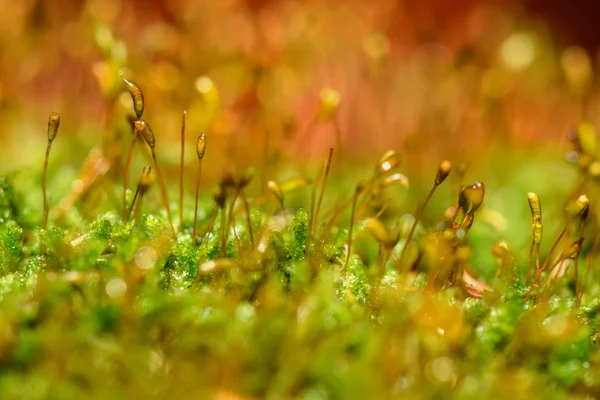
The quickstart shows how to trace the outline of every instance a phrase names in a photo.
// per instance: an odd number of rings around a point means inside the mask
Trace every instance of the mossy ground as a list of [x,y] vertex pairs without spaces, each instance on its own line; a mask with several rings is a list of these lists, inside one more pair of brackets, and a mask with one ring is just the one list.
[[[527,289],[523,284],[524,266],[518,262],[511,279],[490,277],[491,291],[476,299],[459,286],[431,287],[432,267],[422,260],[415,269],[398,274],[392,261],[382,272],[379,244],[366,232],[364,218],[356,221],[354,252],[349,259],[348,276],[343,275],[348,235],[347,219],[338,222],[327,237],[318,241],[324,222],[315,230],[308,260],[304,257],[310,214],[303,208],[272,212],[277,201],[271,195],[251,202],[251,221],[257,246],[252,250],[242,204],[236,204],[223,259],[221,219],[217,208],[211,231],[206,231],[215,210],[209,197],[203,196],[199,214],[200,238],[195,248],[192,242],[190,221],[184,221],[184,231],[173,238],[165,216],[157,200],[149,203],[139,221],[123,222],[115,210],[107,209],[89,222],[77,215],[64,216],[66,222],[52,223],[48,231],[38,228],[39,209],[22,189],[27,184],[10,177],[1,179],[0,208],[2,223],[0,237],[13,263],[2,253],[0,288],[0,391],[4,398],[305,398],[413,398],[535,397],[554,398],[591,395],[600,389],[600,352],[595,343],[599,329],[598,302],[593,295],[584,296],[582,306],[576,306],[571,275],[562,279],[546,302],[525,301]],[[433,223],[424,221],[416,232],[417,247],[429,252],[424,242],[437,232]],[[486,235],[472,232],[474,244]],[[586,290],[590,294],[599,290],[593,282]]]
[[[584,117],[598,124],[597,59],[581,47],[557,47],[551,31],[516,5],[483,1],[439,25],[427,2],[322,1],[183,1],[145,2],[90,0],[83,2],[15,1],[3,8],[0,35],[0,155],[0,399],[204,399],[557,398],[597,398],[600,388],[598,237],[600,156],[592,123],[564,140],[566,131]],[[157,182],[152,184],[139,212],[126,222],[122,217],[123,177],[134,117],[142,118],[142,102],[134,108],[121,76],[132,78],[142,86],[148,103],[145,116],[155,129],[158,162],[162,166],[177,234],[173,234]],[[546,282],[552,270],[560,277],[540,290],[525,278],[533,227],[526,193],[537,192],[543,205],[544,234],[540,261],[550,261],[539,282]],[[391,147],[403,158],[388,174],[401,172],[408,183],[380,187],[382,176],[362,194],[350,236],[350,205],[357,183],[372,176],[374,157]],[[223,171],[243,171],[250,165],[258,172],[246,190],[251,215],[229,188],[224,207],[217,207],[210,188]],[[48,165],[49,225],[42,229],[42,175],[45,116],[59,110],[63,119]],[[463,184],[485,183],[485,198],[471,226],[461,221],[467,209],[452,217]],[[201,185],[197,245],[192,237],[196,156],[191,143],[204,131],[208,142]],[[332,145],[336,151],[319,219],[314,222],[313,187],[320,188],[316,166]],[[443,158],[453,161],[456,167],[432,197],[407,247],[408,234]],[[135,147],[126,197],[129,206],[139,171],[153,162],[143,133]],[[183,210],[178,210],[179,124],[183,109],[188,110]],[[266,183],[301,175],[314,182],[275,198]],[[565,213],[564,208],[585,193],[590,202],[587,219]],[[560,257],[579,237],[583,223],[583,243],[575,253]],[[566,236],[550,257],[551,245],[566,223]],[[465,173],[456,170],[462,160],[472,163]]]

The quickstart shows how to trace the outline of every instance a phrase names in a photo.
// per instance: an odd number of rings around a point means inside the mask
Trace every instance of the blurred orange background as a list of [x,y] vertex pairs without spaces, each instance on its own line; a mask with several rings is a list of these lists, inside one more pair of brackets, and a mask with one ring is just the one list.
[[[599,104],[593,77],[597,70],[597,41],[592,22],[597,3],[585,0],[579,5],[533,0],[527,2],[462,0],[398,1],[220,1],[64,0],[48,2],[0,0],[0,130],[4,156],[0,168],[1,173],[37,163],[43,154],[46,119],[52,110],[62,113],[61,140],[68,140],[74,164],[80,163],[90,148],[116,142],[126,148],[130,138],[117,128],[132,109],[118,76],[123,75],[140,84],[146,96],[146,119],[154,126],[162,158],[175,168],[178,163],[180,112],[188,108],[188,148],[201,131],[210,137],[209,157],[218,165],[223,161],[242,166],[260,164],[266,157],[273,167],[295,160],[322,159],[328,147],[336,146],[338,156],[361,165],[390,148],[401,151],[415,170],[440,158],[475,159],[488,148],[519,145],[558,148],[566,132],[582,117],[597,119]],[[331,120],[315,122],[324,88],[331,88],[339,98],[339,106]],[[186,162],[194,163],[191,150]]]

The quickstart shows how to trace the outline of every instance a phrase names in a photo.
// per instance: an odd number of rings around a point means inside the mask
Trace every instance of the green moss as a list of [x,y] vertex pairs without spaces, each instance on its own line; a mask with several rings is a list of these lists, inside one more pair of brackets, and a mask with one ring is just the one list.
[[[550,297],[526,300],[530,287],[523,282],[523,264],[518,262],[514,277],[491,277],[484,295],[470,293],[450,275],[436,283],[440,258],[448,256],[430,248],[431,257],[415,257],[410,271],[398,272],[396,262],[406,238],[400,237],[384,269],[380,264],[386,246],[367,230],[362,219],[355,224],[353,247],[345,274],[349,223],[339,222],[323,237],[323,223],[314,225],[309,259],[305,259],[309,216],[303,209],[270,215],[269,207],[250,202],[255,248],[251,247],[244,214],[234,215],[235,230],[230,225],[223,258],[221,219],[218,213],[210,232],[203,231],[209,224],[210,199],[201,199],[205,207],[199,222],[201,238],[194,247],[190,221],[184,221],[183,232],[173,236],[164,211],[156,212],[161,203],[148,202],[139,221],[123,222],[111,204],[101,205],[89,220],[79,208],[44,230],[21,219],[20,189],[0,179],[0,219],[0,239],[17,267],[13,270],[5,255],[0,253],[0,389],[18,383],[32,385],[24,394],[44,399],[56,390],[64,397],[79,398],[89,394],[129,397],[131,388],[150,397],[182,397],[200,386],[207,389],[197,396],[210,397],[222,389],[259,398],[273,397],[340,398],[446,397],[450,392],[458,398],[501,396],[505,389],[504,378],[525,394],[558,397],[600,389],[598,338],[600,334],[599,300],[600,286],[591,279],[581,307],[575,302],[572,282],[560,282]],[[413,246],[416,250],[436,242],[442,235],[429,220],[420,222]],[[473,231],[463,246],[486,246],[494,232],[485,231],[482,239]],[[488,263],[468,270],[491,270],[496,264],[479,255],[464,262]],[[393,215],[382,221],[392,232],[396,221]],[[559,324],[558,333],[547,330],[548,321]]]
[[516,302],[506,302],[503,306],[490,308],[488,315],[476,328],[476,336],[481,347],[481,351],[485,354],[489,355],[496,351],[503,351],[511,341],[518,325],[518,321],[525,311],[523,304]]
[[[11,220],[4,224],[0,230],[0,238],[9,256],[13,263],[18,263],[21,257],[24,245],[22,237],[23,233],[23,230],[15,221]],[[3,268],[13,268],[4,252],[0,252],[0,258]]]
[[303,210],[301,209],[296,212],[292,223],[293,243],[291,246],[290,253],[291,259],[295,261],[299,261],[303,259],[305,254],[308,230],[308,214]]

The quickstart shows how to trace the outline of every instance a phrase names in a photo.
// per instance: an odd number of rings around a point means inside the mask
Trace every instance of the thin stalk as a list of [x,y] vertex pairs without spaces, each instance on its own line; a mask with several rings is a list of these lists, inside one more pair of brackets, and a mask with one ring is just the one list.
[[232,213],[230,213],[230,217],[231,225],[236,243],[237,250],[238,252],[238,256],[242,255],[241,254],[241,250],[242,246],[241,242],[237,233],[237,230],[235,225],[235,221],[233,217]]
[[197,236],[196,238],[197,228],[197,217],[198,205],[199,189],[202,171],[202,159],[199,159],[198,165],[198,169],[196,182],[195,193],[194,219],[193,226],[193,234],[192,234],[194,246],[196,246],[197,242]]
[[183,188],[184,166],[185,142],[185,134],[187,111],[185,110],[183,111],[182,122],[181,135],[180,168],[179,185],[180,183],[179,192],[179,202],[180,224],[180,232],[183,232]]
[[227,230],[225,226],[227,221],[227,216],[225,204],[221,209],[221,257],[226,257],[226,247],[227,241],[226,232]]
[[131,217],[131,213],[136,202],[138,196],[140,192],[141,182],[142,181],[140,181],[137,186],[136,191],[132,200],[132,202],[129,208],[127,222]]
[[361,203],[361,206],[357,214],[357,220],[358,218],[359,220],[366,210],[368,206],[369,202],[368,200],[373,188],[379,177],[378,173],[373,175],[369,180],[366,185],[364,191],[365,195]]
[[142,170],[141,176],[133,199],[129,211],[129,218],[131,218],[131,211],[135,205],[136,207],[134,212],[135,216],[136,225],[140,225],[141,211],[141,206],[144,195],[148,191],[150,183],[150,175],[152,168],[150,165],[146,170],[145,166]]
[[274,214],[278,203],[272,202],[271,205],[266,214],[264,214],[264,221],[261,225],[258,231],[258,238],[262,238],[266,235],[268,231],[268,227],[270,219]]
[[426,286],[426,290],[433,292],[437,278],[440,274],[443,266],[439,266],[431,276],[428,281],[427,285]]
[[[321,236],[320,237],[319,242],[322,243],[324,242],[331,229],[332,229],[334,224],[337,219],[348,206],[352,204],[354,200],[354,196],[346,202],[340,206],[337,207],[337,209],[333,210],[333,215],[325,227]],[[384,205],[381,208],[373,217],[377,219],[383,214],[389,205],[392,199],[388,198]],[[356,217],[353,219],[357,221],[360,217],[360,213],[355,213]]]
[[137,129],[134,129],[133,137],[128,154],[124,174],[124,180],[122,200],[123,206],[122,215],[124,222],[127,218],[127,214],[126,193],[128,184],[130,164],[131,164],[134,147],[137,139],[138,131]]
[[352,242],[352,235],[354,223],[354,217],[356,205],[356,201],[358,197],[359,193],[359,191],[357,191],[353,197],[352,209],[351,214],[349,231],[348,236],[347,256],[346,259],[344,266],[344,276],[347,276],[348,272],[348,268],[351,254]]
[[[526,269],[526,284],[528,284],[530,279],[530,266],[532,261],[534,248],[535,248],[535,239],[532,238],[532,240],[530,248],[528,255],[528,259]],[[537,267],[536,269],[536,277],[537,275]]]
[[202,237],[207,238],[213,230],[214,226],[214,222],[215,222],[219,206],[212,209],[214,210],[212,210],[210,219],[208,223],[206,231]]
[[143,201],[144,193],[141,193],[138,201],[135,208],[135,222],[136,226],[140,227],[141,217],[141,206]]
[[[578,264],[579,254],[577,254],[577,258],[575,260],[574,270],[575,288],[575,293],[576,301],[577,305],[579,305],[581,292],[580,294],[580,287],[578,271]],[[579,237],[580,241],[583,237],[583,235],[585,227],[585,222],[584,220],[581,224]]]
[[[540,296],[542,299],[546,299],[551,290],[551,286],[557,278],[557,276],[552,276],[552,273],[549,273],[544,282],[540,284],[540,288],[544,288],[540,290]],[[550,270],[551,271],[563,262],[569,258],[561,258],[551,265]],[[574,259],[575,267],[579,266],[578,265],[578,256],[577,259]],[[536,297],[536,304],[538,300]]]
[[536,275],[540,270],[540,243],[537,243],[536,246],[536,267]]
[[43,210],[42,223],[43,229],[47,229],[47,220],[48,216],[49,208],[46,190],[46,179],[47,167],[49,159],[49,155],[51,150],[52,145],[52,141],[48,141],[43,168],[42,175],[42,182],[43,204]]
[[[312,221],[311,228],[308,232],[311,232],[313,227],[318,223],[318,220],[320,209],[322,202],[331,166],[334,149],[330,147],[329,153],[326,164],[324,176],[319,197],[316,208],[315,215]],[[310,236],[307,236],[307,250],[310,244],[309,240]]]
[[56,113],[52,113],[49,119],[48,124],[48,139],[42,175],[43,208],[42,223],[44,231],[47,227],[47,222],[49,210],[49,203],[47,198],[46,189],[46,179],[47,167],[52,144],[57,135],[60,122],[60,114]]
[[157,176],[158,176],[161,192],[162,198],[167,212],[168,220],[172,230],[172,231],[175,236],[175,229],[173,224],[170,210],[169,203],[166,190],[162,175],[157,160],[155,152],[154,147],[152,147],[152,156]]
[[372,218],[379,219],[381,216],[383,214],[390,204],[392,199],[390,198],[389,197],[380,209]]
[[321,167],[312,187],[311,194],[310,213],[309,217],[307,238],[306,242],[305,251],[305,258],[308,259],[308,256],[312,231],[312,227],[314,218],[314,212],[316,199],[317,185],[323,175],[324,167]]
[[[566,233],[568,228],[568,225],[566,225],[561,232],[555,241],[549,252],[547,257],[546,258],[544,263],[540,269],[540,271],[539,275],[543,272],[548,265],[551,260],[552,255],[553,253],[556,249],[558,245]],[[539,277],[537,278],[539,282]]]
[[337,209],[333,210],[334,213],[325,227],[320,237],[319,242],[322,243],[324,242],[331,229],[332,229],[334,224],[337,219],[342,213],[346,208],[349,205],[351,205],[354,199],[354,195],[347,204],[344,204],[338,207]]
[[385,276],[386,266],[389,260],[393,253],[393,247],[387,246],[385,246],[383,250],[385,251],[384,256],[382,259],[381,269],[380,276],[381,279]]
[[231,225],[236,243],[237,250],[238,252],[238,257],[241,253],[241,242],[237,233],[235,223]]
[[225,237],[225,242],[227,241],[229,232],[229,227],[231,226],[233,227],[234,235],[235,236],[238,248],[238,255],[239,253],[240,245],[235,228],[235,220],[234,216],[233,211],[234,206],[237,199],[237,194],[235,191],[234,193],[231,200],[230,199],[230,204],[228,214],[227,225],[227,229]]
[[527,293],[525,299],[526,303],[530,299],[532,292],[533,288],[540,285],[541,274],[545,269],[548,265],[555,250],[565,234],[566,234],[568,227],[568,223],[563,229],[553,244],[541,268],[537,272],[536,277],[530,288]]
[[239,194],[243,202],[246,214],[249,237],[252,249],[254,249],[254,240],[252,227],[250,213],[250,208],[244,191],[243,189],[239,191]]
[[429,192],[424,202],[420,208],[416,216],[412,226],[402,250],[397,262],[397,267],[398,271],[400,270],[404,256],[412,238],[417,225],[423,214],[423,212],[438,186],[437,184],[434,184],[432,188]]

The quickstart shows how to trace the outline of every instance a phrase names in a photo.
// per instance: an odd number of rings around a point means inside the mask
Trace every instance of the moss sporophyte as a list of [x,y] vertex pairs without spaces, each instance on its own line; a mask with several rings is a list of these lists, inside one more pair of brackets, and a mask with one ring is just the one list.
[[[54,389],[74,398],[111,393],[167,397],[181,385],[199,397],[246,398],[311,396],[324,390],[335,398],[353,398],[353,385],[372,392],[374,397],[440,397],[452,390],[459,399],[479,390],[493,398],[507,381],[529,396],[547,395],[546,386],[561,395],[593,394],[600,390],[600,352],[596,346],[600,328],[595,256],[599,246],[596,186],[587,183],[565,198],[563,220],[551,211],[552,193],[522,191],[513,195],[520,213],[506,217],[488,205],[499,194],[496,185],[466,179],[479,171],[465,162],[445,160],[426,168],[429,178],[424,184],[400,163],[401,152],[387,151],[363,177],[361,169],[339,171],[332,147],[315,176],[271,174],[265,181],[268,193],[257,194],[254,169],[226,169],[214,190],[203,189],[212,169],[211,158],[205,159],[208,133],[194,133],[197,171],[189,191],[184,180],[186,133],[196,129],[183,113],[179,167],[179,230],[174,230],[169,201],[170,174],[161,175],[156,150],[159,143],[145,118],[143,92],[137,84],[124,80],[133,101],[131,143],[126,135],[119,167],[102,182],[86,185],[85,201],[74,197],[60,215],[54,214],[45,187],[50,148],[56,138],[61,117],[55,113],[49,118],[47,148],[41,173],[32,179],[17,175],[0,178],[0,389],[12,383]],[[134,193],[129,187],[128,174],[133,162],[138,139],[145,141],[146,160]],[[590,159],[580,168],[583,176],[596,161],[592,135],[580,134],[573,150]],[[526,233],[525,246],[518,249],[510,238],[485,232],[510,223]],[[329,121],[338,109],[330,92],[314,120]],[[40,177],[43,203],[28,201],[28,182]],[[50,185],[55,197],[61,185]],[[156,176],[160,191],[151,190]],[[348,187],[347,176],[358,176]],[[174,162],[165,171],[178,170]]]

